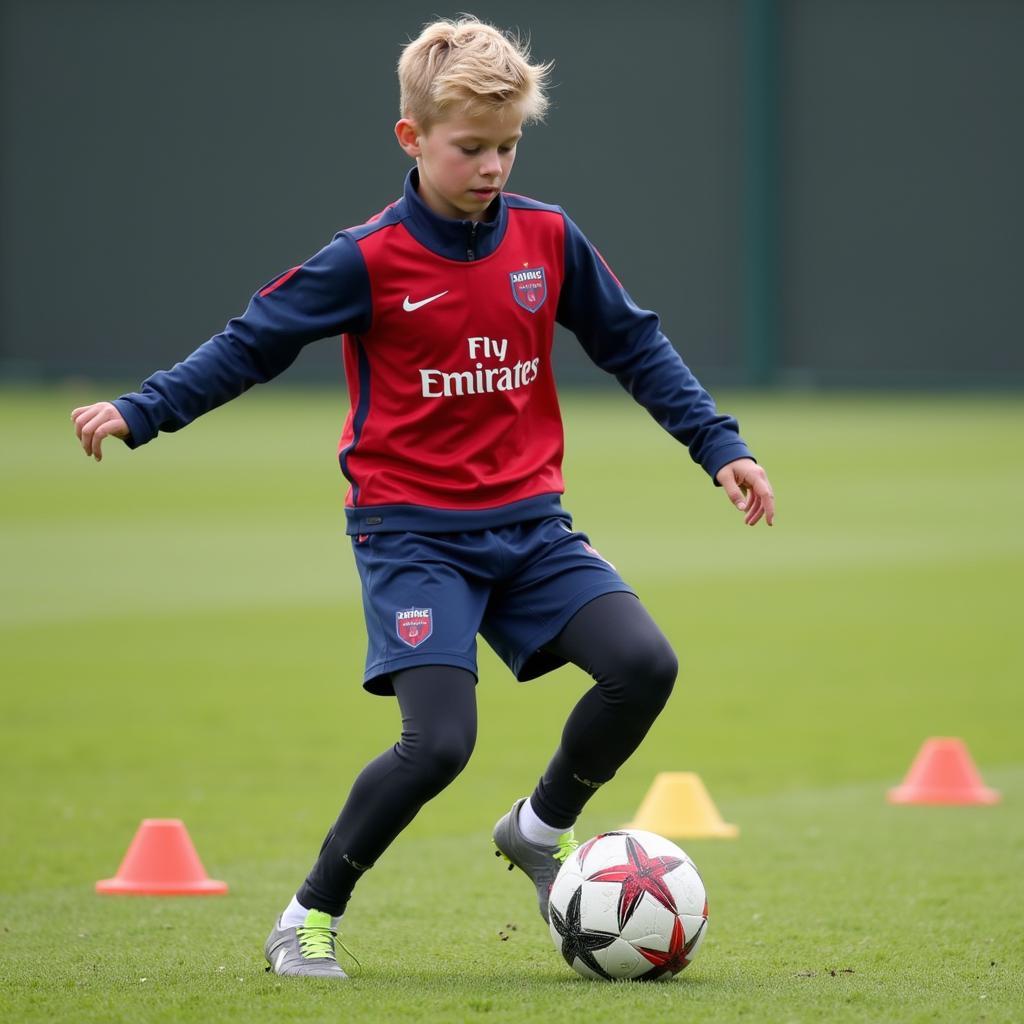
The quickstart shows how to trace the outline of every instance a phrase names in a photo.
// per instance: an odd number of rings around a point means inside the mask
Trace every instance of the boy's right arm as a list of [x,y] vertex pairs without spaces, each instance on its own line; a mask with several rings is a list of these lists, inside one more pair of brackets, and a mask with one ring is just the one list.
[[169,370],[157,372],[147,379],[139,390],[114,400],[76,409],[72,414],[77,434],[87,454],[100,460],[102,440],[107,436],[121,437],[131,449],[149,442],[160,432],[176,432],[204,413],[240,395],[254,384],[267,382],[289,367],[306,344],[325,337],[368,330],[372,313],[368,273],[359,249],[349,236],[341,234],[308,261],[271,281],[253,296],[244,314],[231,320],[223,330]]

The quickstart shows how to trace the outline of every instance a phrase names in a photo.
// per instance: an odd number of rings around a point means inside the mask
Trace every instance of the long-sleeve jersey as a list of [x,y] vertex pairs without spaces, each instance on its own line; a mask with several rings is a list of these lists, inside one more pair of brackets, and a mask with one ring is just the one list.
[[563,433],[551,360],[555,322],[571,329],[595,364],[612,374],[667,432],[680,441],[712,478],[728,462],[751,455],[733,419],[721,413],[662,332],[657,315],[637,307],[596,250],[561,208],[505,192],[493,202],[490,220],[471,222],[438,217],[420,199],[415,169],[406,180],[403,196],[363,225],[341,231],[322,251],[259,289],[245,311],[183,361],[148,378],[139,390],[114,401],[129,427],[128,447],[143,445],[162,431],[176,431],[203,413],[284,372],[308,342],[342,334],[350,407],[339,445],[339,464],[350,485],[346,501],[349,534],[401,530],[432,532],[490,528],[559,512],[562,490]]

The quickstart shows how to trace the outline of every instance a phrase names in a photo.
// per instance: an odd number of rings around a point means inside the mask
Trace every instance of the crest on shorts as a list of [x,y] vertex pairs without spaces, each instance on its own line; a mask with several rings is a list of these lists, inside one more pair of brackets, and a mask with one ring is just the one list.
[[431,636],[433,631],[432,608],[409,608],[396,612],[396,631],[400,640],[409,646],[415,648]]
[[547,297],[547,285],[544,267],[536,267],[514,271],[509,274],[513,296],[516,302],[523,308],[532,313],[537,312],[543,305]]

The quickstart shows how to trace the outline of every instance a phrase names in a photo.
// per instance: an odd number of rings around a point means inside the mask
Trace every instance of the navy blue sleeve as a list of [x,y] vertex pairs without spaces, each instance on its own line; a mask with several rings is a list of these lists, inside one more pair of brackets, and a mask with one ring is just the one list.
[[667,432],[687,447],[693,459],[713,478],[724,465],[739,458],[753,457],[739,434],[737,420],[718,412],[712,399],[662,332],[657,314],[638,308],[595,249],[569,217],[563,214],[565,222],[565,272],[557,313],[558,322],[574,333],[595,365],[612,374]]
[[348,332],[363,333],[369,328],[372,312],[369,278],[365,263],[356,243],[346,234],[339,234],[332,242],[300,266],[274,279],[253,296],[245,312],[172,369],[155,373],[144,382],[139,391],[122,396],[113,403],[124,418],[131,432],[125,443],[132,449],[152,440],[159,431],[172,432],[181,429],[202,414],[242,394],[253,385],[271,380],[290,366],[307,343]]

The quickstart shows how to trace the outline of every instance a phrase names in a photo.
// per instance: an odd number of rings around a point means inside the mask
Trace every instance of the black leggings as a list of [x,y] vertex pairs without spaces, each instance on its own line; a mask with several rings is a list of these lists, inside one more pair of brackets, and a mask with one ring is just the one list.
[[[530,799],[540,819],[553,826],[569,828],[598,787],[609,780],[639,745],[671,693],[678,667],[674,651],[639,601],[627,592],[600,596],[583,607],[545,649],[587,671],[597,681],[570,713],[558,748]],[[356,882],[413,819],[423,805],[447,787],[467,764],[476,740],[477,719],[474,675],[465,670],[448,666],[423,666],[396,673],[392,680],[402,716],[401,741],[370,762],[357,777],[337,820],[326,836],[317,861],[297,895],[300,904],[338,916],[343,912]]]

